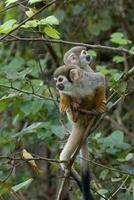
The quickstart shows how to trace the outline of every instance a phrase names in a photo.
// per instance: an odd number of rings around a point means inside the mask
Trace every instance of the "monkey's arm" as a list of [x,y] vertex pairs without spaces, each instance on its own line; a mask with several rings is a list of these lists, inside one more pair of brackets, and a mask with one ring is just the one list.
[[71,103],[71,98],[70,97],[63,94],[60,94],[60,100],[59,109],[61,113],[67,112],[66,111],[69,107]]
[[63,113],[67,111],[67,109],[70,114],[70,120],[74,122],[76,122],[78,118],[79,113],[78,109],[79,107],[79,103],[81,102],[76,103],[78,102],[73,102],[73,100],[71,99],[72,98],[63,94],[60,94],[60,100],[59,109],[61,113]]

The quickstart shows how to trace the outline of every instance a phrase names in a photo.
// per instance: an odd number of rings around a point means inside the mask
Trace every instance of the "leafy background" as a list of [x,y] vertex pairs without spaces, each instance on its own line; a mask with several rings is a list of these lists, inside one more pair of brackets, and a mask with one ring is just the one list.
[[[134,4],[132,0],[125,1],[121,0],[116,1],[112,0],[96,0],[58,1],[47,8],[42,8],[51,1],[33,0],[27,0],[23,1],[15,0],[0,0],[0,33],[1,37],[0,42],[0,127],[0,199],[18,199],[47,200],[56,199],[56,194],[58,190],[58,186],[57,182],[61,183],[62,175],[59,166],[56,162],[52,163],[39,158],[45,158],[58,159],[64,140],[68,135],[68,130],[70,126],[65,116],[59,114],[57,99],[58,95],[55,89],[52,76],[53,72],[62,62],[63,56],[66,51],[74,45],[65,44],[65,41],[81,42],[93,45],[103,45],[95,47],[89,49],[89,54],[93,58],[92,67],[94,70],[99,71],[106,75],[107,83],[107,99],[114,92],[115,94],[107,105],[108,110],[111,106],[112,108],[93,131],[88,140],[89,154],[89,162],[92,175],[92,188],[93,194],[96,200],[108,199],[112,195],[111,199],[124,200],[134,200],[134,155],[133,151],[134,133],[134,87],[133,76],[121,80],[123,74],[133,67],[134,59],[133,55],[134,53],[134,20],[133,16]],[[25,160],[21,158],[22,149],[26,149],[34,156],[38,156],[37,164],[41,170],[41,174],[35,173]],[[82,199],[81,194],[77,186],[74,181],[70,180],[70,187],[66,189],[63,199]],[[54,39],[63,41],[54,44]],[[77,161],[76,166],[79,170],[79,161]],[[108,46],[112,49],[106,49],[102,46]],[[50,39],[47,43],[45,39]]]

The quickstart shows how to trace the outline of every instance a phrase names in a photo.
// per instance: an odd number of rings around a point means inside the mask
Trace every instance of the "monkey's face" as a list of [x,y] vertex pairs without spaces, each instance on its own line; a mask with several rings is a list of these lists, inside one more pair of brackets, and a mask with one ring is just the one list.
[[89,64],[90,60],[90,57],[87,51],[83,49],[80,53],[79,57],[80,63],[81,66]]
[[76,84],[78,84],[79,79],[81,75],[81,71],[78,71],[80,70],[73,68],[75,69],[70,69],[68,72],[67,76],[62,74],[60,74],[56,77],[54,77],[54,79],[56,83],[56,87],[59,91],[60,93],[73,96],[75,95],[75,92]]
[[82,50],[75,52],[71,52],[68,56],[67,58],[66,56],[66,63],[69,65],[77,65],[82,67],[83,65],[85,68],[85,65],[89,64],[90,58],[90,57],[88,53],[85,49],[82,49]]

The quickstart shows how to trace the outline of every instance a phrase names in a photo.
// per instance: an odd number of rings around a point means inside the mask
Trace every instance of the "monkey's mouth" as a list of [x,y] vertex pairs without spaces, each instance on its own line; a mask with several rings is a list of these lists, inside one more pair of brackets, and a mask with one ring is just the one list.
[[90,61],[91,57],[90,59],[90,55],[87,55],[86,57],[87,61]]
[[65,87],[64,86],[63,84],[58,84],[60,85],[57,85],[58,90],[63,91]]

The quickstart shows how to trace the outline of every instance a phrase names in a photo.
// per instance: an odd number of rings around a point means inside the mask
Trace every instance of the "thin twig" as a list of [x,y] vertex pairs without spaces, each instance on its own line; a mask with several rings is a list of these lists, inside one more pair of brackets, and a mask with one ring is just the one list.
[[66,161],[62,161],[54,159],[51,159],[39,156],[28,159],[25,158],[24,160],[22,157],[18,157],[6,156],[0,156],[0,160],[4,159],[11,160],[23,160],[27,161],[34,160],[43,160],[49,162],[60,163],[58,164],[63,163],[67,162]]
[[35,93],[32,91],[25,90],[17,88],[12,85],[11,86],[2,84],[0,84],[0,88],[1,87],[9,89],[16,90],[16,91],[30,95],[32,95],[41,99],[45,99],[53,101],[57,101],[57,100],[50,97],[47,97],[37,93]]
[[127,177],[125,179],[116,190],[108,199],[109,200],[111,200],[119,191],[120,190],[122,189],[123,185],[125,185],[125,184],[129,177],[129,175],[127,175]]
[[66,169],[64,175],[64,176],[60,185],[60,186],[56,200],[62,200],[63,189],[64,189],[68,176],[69,178],[70,173],[69,169]]
[[134,177],[134,174],[129,173],[118,169],[115,169],[115,168],[104,165],[92,160],[84,158],[84,157],[79,156],[81,160],[82,159],[87,161],[91,164],[93,164],[99,166],[103,168],[105,168],[111,171],[114,171],[119,172],[119,173],[128,175]]

